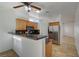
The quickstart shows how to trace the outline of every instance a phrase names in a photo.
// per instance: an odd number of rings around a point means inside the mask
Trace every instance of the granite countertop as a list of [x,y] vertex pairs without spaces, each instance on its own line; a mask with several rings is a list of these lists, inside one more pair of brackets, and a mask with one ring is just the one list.
[[7,32],[10,34],[20,36],[24,37],[35,40],[38,40],[49,37],[45,35],[35,34],[18,34],[11,32]]

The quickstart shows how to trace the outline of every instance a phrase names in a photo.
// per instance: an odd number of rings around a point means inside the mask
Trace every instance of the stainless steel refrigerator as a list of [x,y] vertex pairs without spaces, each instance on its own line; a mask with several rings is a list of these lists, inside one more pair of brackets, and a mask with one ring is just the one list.
[[56,26],[49,26],[48,29],[49,39],[52,39],[52,43],[56,44],[60,44],[60,26],[58,25],[54,25]]

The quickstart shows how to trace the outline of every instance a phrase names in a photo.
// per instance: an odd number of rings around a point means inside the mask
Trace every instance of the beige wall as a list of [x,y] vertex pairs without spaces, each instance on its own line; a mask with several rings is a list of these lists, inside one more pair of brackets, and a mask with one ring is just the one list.
[[64,34],[65,36],[74,37],[74,23],[73,22],[70,22],[62,24],[64,25]]
[[74,27],[75,25],[74,30],[75,38],[75,42],[78,54],[79,56],[79,4],[77,10],[75,17],[76,15],[75,20],[75,22]]
[[6,8],[5,10],[5,7],[2,5],[7,5],[9,3],[6,4],[1,2],[0,5],[0,52],[6,51],[7,50],[12,49],[12,37],[7,33],[10,32],[11,32],[15,30],[15,24],[16,26],[15,20],[16,22],[15,18],[15,15],[13,9],[9,8],[11,9]]

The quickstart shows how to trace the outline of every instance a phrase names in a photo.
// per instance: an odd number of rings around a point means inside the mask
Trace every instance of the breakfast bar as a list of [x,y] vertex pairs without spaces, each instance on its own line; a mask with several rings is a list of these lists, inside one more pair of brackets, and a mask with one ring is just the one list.
[[45,41],[47,37],[46,35],[42,35],[38,34],[37,35],[29,34],[18,34],[10,32],[8,33],[12,35],[13,43],[13,48],[14,50],[19,56],[24,57],[44,57],[45,55]]

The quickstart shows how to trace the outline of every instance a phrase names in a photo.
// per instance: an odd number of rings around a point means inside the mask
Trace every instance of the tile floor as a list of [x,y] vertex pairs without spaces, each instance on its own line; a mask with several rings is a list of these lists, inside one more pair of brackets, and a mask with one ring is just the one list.
[[10,50],[0,53],[0,57],[18,57],[18,55],[16,54],[17,53],[12,50]]
[[[54,45],[52,45],[53,49],[52,47],[52,53],[53,53],[52,57],[77,57],[78,56],[76,48],[75,49],[74,39],[70,37],[65,36],[63,41],[62,41],[61,45],[52,44]],[[18,56],[13,50],[9,50],[2,53],[0,53],[0,57],[17,57]]]
[[77,51],[75,47],[75,43],[74,45],[75,41],[74,43],[74,38],[65,36],[64,39],[60,45],[53,44],[52,46],[53,48],[52,47],[53,52],[52,50],[53,55],[51,56],[56,57],[77,57],[78,56]]

